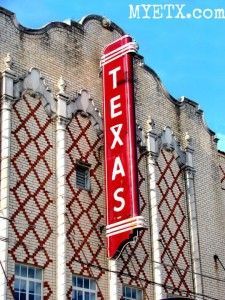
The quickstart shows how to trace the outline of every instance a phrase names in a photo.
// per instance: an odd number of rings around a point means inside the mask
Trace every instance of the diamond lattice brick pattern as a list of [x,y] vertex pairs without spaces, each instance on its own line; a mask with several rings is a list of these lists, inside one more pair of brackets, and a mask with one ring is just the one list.
[[[147,291],[151,278],[149,277],[151,273],[149,268],[150,252],[149,246],[150,246],[149,234],[149,230],[143,230],[140,234],[136,242],[132,246],[132,243],[127,246],[121,255],[118,261],[119,271],[118,277],[120,282],[124,284],[132,285],[137,286],[143,288]],[[139,185],[140,209],[140,214],[145,217],[146,220],[148,220],[148,207],[146,181],[146,174],[144,173],[145,167],[145,156],[140,154],[138,161]],[[142,279],[140,282],[140,278]]]
[[[12,259],[24,263],[28,263],[45,268],[46,272],[52,268],[53,252],[52,226],[51,221],[53,213],[53,199],[52,190],[54,185],[53,178],[53,141],[52,134],[53,130],[50,118],[48,118],[40,102],[36,99],[29,97],[26,97],[14,103],[12,111],[12,146],[11,169],[10,192],[10,217],[13,221],[11,223],[9,249],[9,253]],[[44,296],[46,300],[51,298],[52,293],[51,281],[44,282]]]
[[187,215],[184,199],[184,195],[182,181],[182,173],[177,164],[174,156],[167,152],[162,150],[160,157],[160,162],[157,163],[158,177],[157,182],[159,203],[158,201],[158,211],[160,216],[161,222],[160,234],[161,238],[162,246],[161,260],[165,272],[164,276],[164,285],[169,287],[172,289],[165,288],[165,292],[171,292],[171,289],[177,292],[181,295],[189,296],[190,286],[190,276],[187,271],[191,271],[189,254],[190,248],[188,242],[187,219],[186,215]]
[[221,185],[221,187],[224,191],[225,189],[225,166],[220,165],[219,168],[220,166],[220,175],[221,181],[220,179]]
[[[67,207],[68,227],[67,234],[69,246],[67,265],[72,274],[76,274],[87,275],[93,278],[93,272],[95,278],[101,280],[104,273],[101,267],[107,267],[106,258],[106,252],[104,235],[100,231],[101,226],[105,224],[104,216],[105,212],[103,192],[103,174],[101,140],[97,135],[89,119],[78,115],[68,124],[67,137],[67,200]],[[76,179],[76,160],[90,165],[91,190],[87,191],[75,187]],[[103,293],[99,290],[99,298],[104,300]],[[94,264],[96,268],[90,268],[86,264]],[[67,294],[70,295],[71,287]]]

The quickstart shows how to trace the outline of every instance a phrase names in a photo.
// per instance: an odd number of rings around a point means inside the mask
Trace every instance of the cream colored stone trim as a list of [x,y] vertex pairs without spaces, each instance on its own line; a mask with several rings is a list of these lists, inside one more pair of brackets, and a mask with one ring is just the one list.
[[189,219],[190,227],[191,247],[192,259],[193,263],[194,281],[195,293],[197,294],[196,299],[201,300],[203,296],[199,296],[203,293],[202,282],[200,257],[199,244],[198,235],[197,220],[195,200],[194,183],[194,177],[193,158],[193,154],[194,150],[191,145],[191,140],[187,132],[185,138],[188,144],[186,148],[186,158],[185,175],[186,191],[188,207]]
[[118,288],[117,271],[117,261],[112,259],[111,259],[109,260],[108,261],[108,267],[110,271],[109,274],[109,300],[118,300]]
[[156,185],[156,170],[155,166],[157,157],[156,152],[156,145],[157,135],[153,132],[154,122],[150,118],[148,126],[147,141],[147,172],[149,195],[151,210],[151,216],[152,238],[152,244],[153,266],[153,272],[154,280],[157,284],[154,285],[154,299],[159,300],[163,298],[162,279],[162,271],[161,260],[160,243],[159,226],[158,213]]
[[10,180],[10,158],[11,136],[11,109],[13,101],[13,87],[14,73],[11,69],[11,60],[8,54],[5,62],[6,68],[1,77],[2,92],[1,99],[1,190],[0,213],[0,234],[1,238],[0,245],[0,259],[1,263],[0,270],[0,300],[7,300],[7,277],[8,269],[7,271],[8,249],[8,241],[9,219],[9,202],[10,192],[9,188]]
[[164,148],[173,153],[180,168],[184,169],[185,175],[186,191],[190,224],[191,248],[194,275],[193,273],[195,292],[197,295],[196,299],[198,300],[202,299],[202,296],[197,296],[202,294],[202,285],[201,270],[198,235],[196,209],[195,205],[194,182],[193,153],[194,151],[191,145],[191,139],[187,132],[185,138],[187,145],[184,152],[180,147],[175,138],[172,131],[168,126],[164,128],[160,136],[157,136],[154,132],[154,122],[151,118],[148,121],[147,144],[147,167],[149,187],[149,195],[151,203],[152,236],[153,250],[153,263],[154,281],[158,283],[155,287],[155,299],[158,300],[162,298],[163,294],[162,287],[161,288],[162,280],[161,259],[160,252],[158,215],[157,202],[155,170],[155,164],[161,148]]
[[[63,118],[59,116],[56,120],[56,161],[57,191],[57,264],[56,271],[57,277],[57,287],[56,294],[58,299],[67,300],[66,293],[67,288],[66,283],[66,224],[66,148],[66,128],[67,122]],[[63,100],[62,96],[58,95],[58,100]]]

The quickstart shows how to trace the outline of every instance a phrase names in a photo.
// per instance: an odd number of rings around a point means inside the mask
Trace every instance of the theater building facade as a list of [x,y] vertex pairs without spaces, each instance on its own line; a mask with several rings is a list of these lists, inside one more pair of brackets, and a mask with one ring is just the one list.
[[217,149],[217,137],[205,124],[203,112],[197,103],[184,97],[175,100],[165,89],[156,73],[144,63],[143,57],[138,54],[137,44],[116,25],[106,18],[94,15],[87,16],[80,21],[53,22],[40,29],[28,29],[18,23],[14,14],[0,7],[0,59],[1,141],[0,264],[0,300],[25,299],[63,300],[68,299],[134,300],[191,299],[224,299],[225,289],[225,153]]

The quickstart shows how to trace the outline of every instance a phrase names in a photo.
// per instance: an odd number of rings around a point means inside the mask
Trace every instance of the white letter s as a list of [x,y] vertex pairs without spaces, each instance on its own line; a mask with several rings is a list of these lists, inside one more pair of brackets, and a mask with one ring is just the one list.
[[118,197],[118,193],[123,192],[124,190],[124,188],[118,188],[114,193],[114,199],[117,201],[121,202],[121,205],[118,207],[114,207],[114,211],[116,212],[120,212],[124,207],[125,206],[125,202],[124,198],[123,198],[119,196]]

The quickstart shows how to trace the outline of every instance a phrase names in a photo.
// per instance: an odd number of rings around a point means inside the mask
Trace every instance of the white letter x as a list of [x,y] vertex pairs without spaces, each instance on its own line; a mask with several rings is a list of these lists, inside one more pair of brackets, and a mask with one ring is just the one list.
[[123,143],[119,136],[120,133],[122,128],[123,124],[119,124],[117,125],[116,125],[110,128],[110,129],[112,132],[114,136],[114,139],[112,144],[111,149],[114,149],[117,142],[120,144],[118,145],[123,145]]

